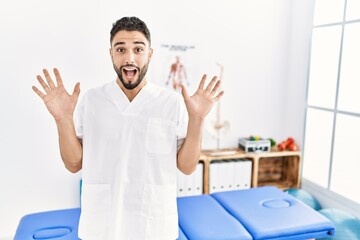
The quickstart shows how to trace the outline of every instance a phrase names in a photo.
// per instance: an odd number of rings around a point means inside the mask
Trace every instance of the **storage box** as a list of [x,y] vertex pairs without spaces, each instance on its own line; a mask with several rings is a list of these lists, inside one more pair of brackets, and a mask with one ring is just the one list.
[[271,148],[271,144],[270,140],[264,139],[254,140],[250,140],[246,138],[240,138],[239,141],[239,148],[245,151],[246,152],[252,152],[256,153],[261,152],[269,152]]

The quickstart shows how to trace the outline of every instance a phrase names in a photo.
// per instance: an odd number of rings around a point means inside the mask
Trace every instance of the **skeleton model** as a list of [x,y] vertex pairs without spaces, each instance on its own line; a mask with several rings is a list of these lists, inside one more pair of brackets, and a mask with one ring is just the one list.
[[[208,130],[215,139],[216,139],[217,143],[217,149],[220,149],[220,139],[222,138],[229,132],[230,128],[230,123],[227,121],[222,121],[221,118],[221,103],[220,99],[217,103],[216,110],[216,117],[215,121],[212,121],[208,129]],[[219,76],[222,82],[223,82],[223,76],[224,68],[221,64],[217,63],[217,64],[220,68],[220,76]]]

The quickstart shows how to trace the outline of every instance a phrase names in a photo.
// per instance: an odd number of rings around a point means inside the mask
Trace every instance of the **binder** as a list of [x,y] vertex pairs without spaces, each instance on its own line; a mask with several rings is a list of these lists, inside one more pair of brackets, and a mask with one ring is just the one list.
[[203,170],[204,168],[202,163],[199,163],[197,166],[193,180],[193,195],[201,195],[203,192]]
[[185,196],[185,177],[186,175],[181,172],[181,171],[177,169],[177,196],[180,197]]
[[209,188],[210,186],[209,192],[211,193],[218,192],[220,189],[220,185],[218,181],[219,181],[218,177],[219,173],[218,167],[221,161],[219,160],[214,160],[216,161],[212,161],[209,166]]
[[219,163],[218,168],[218,180],[220,187],[219,191],[221,192],[226,191],[227,180],[226,171],[227,165],[226,161],[223,160]]
[[252,167],[252,161],[250,160],[245,159],[243,160],[242,160],[241,184],[241,189],[249,189],[251,186]]
[[242,173],[242,163],[241,159],[236,159],[234,163],[233,173],[234,175],[234,181],[235,189],[233,190],[240,190],[242,187],[242,181],[241,177]]
[[226,161],[226,174],[225,172],[226,178],[226,190],[229,191],[235,190],[234,185],[235,187],[234,174],[234,170],[235,160],[233,159],[231,159]]

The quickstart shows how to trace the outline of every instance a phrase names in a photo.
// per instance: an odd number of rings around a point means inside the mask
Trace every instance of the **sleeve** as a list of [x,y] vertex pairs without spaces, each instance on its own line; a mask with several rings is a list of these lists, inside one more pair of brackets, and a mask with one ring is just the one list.
[[83,96],[81,100],[76,107],[74,115],[74,121],[75,131],[78,139],[83,139],[83,128],[84,114],[85,96]]
[[178,113],[178,120],[176,134],[177,132],[177,150],[179,150],[183,143],[185,139],[187,133],[188,121],[188,115],[184,101],[181,96],[180,98],[179,96]]

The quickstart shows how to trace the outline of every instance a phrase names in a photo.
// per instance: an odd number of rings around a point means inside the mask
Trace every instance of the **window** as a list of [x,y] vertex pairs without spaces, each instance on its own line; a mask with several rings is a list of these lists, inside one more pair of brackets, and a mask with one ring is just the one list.
[[304,150],[303,177],[325,188],[342,195],[347,198],[360,203],[360,192],[353,189],[358,189],[360,181],[360,175],[358,171],[360,167],[360,60],[360,0],[316,0],[315,4],[314,21],[309,71]]

